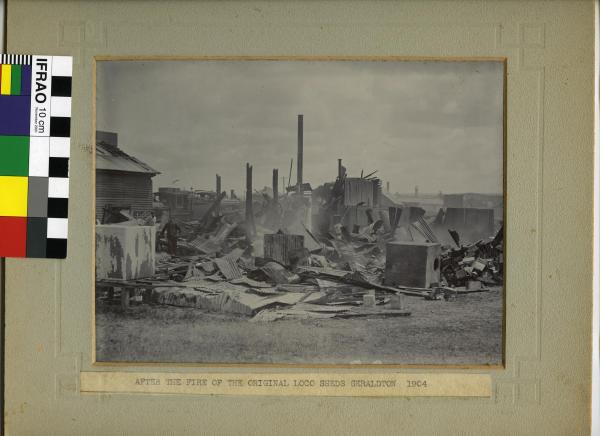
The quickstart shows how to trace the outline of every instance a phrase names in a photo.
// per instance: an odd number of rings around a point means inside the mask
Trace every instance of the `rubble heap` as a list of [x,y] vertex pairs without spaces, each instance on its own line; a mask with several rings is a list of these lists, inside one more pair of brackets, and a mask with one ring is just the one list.
[[[180,229],[176,254],[169,255],[161,251],[168,245],[163,235],[159,234],[156,273],[148,277],[132,280],[100,279],[97,284],[102,298],[109,298],[121,293],[121,302],[126,307],[132,300],[149,303],[201,308],[205,310],[232,313],[251,317],[255,321],[270,321],[286,318],[341,318],[365,316],[407,316],[405,296],[435,300],[472,292],[482,292],[502,283],[502,230],[492,239],[462,246],[457,243],[457,248],[442,247],[441,255],[440,280],[429,288],[386,284],[386,245],[414,231],[428,243],[438,241],[419,208],[406,208],[402,218],[402,208],[390,208],[389,214],[375,213],[369,207],[365,211],[367,225],[355,225],[350,231],[341,221],[326,227],[327,231],[313,234],[299,218],[306,201],[293,196],[279,198],[276,204],[266,193],[256,203],[251,227],[240,211],[206,217],[200,220],[177,223]],[[331,217],[337,208],[335,196],[340,197],[339,182],[328,189],[329,197],[320,204],[320,213]],[[271,230],[273,225],[279,226],[277,231]]]
[[443,254],[441,262],[441,272],[446,284],[456,287],[467,287],[467,289],[479,289],[481,285],[496,286],[503,284],[503,228],[500,228],[495,237],[491,238],[487,241],[481,240],[471,244],[461,246],[455,249],[449,249]]

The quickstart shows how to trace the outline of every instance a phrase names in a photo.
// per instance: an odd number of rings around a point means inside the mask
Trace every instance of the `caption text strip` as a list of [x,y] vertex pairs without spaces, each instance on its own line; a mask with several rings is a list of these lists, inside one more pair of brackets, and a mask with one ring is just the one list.
[[122,372],[81,372],[80,392],[115,393],[205,394],[210,395],[276,395],[337,396],[372,396],[376,397],[399,396],[438,396],[491,397],[491,378],[489,374],[430,373],[426,374],[408,373],[144,373]]

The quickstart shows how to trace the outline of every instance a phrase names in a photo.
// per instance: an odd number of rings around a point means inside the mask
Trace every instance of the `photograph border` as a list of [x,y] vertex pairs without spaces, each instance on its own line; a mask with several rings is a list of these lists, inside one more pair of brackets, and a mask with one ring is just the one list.
[[429,57],[425,56],[287,56],[280,55],[250,56],[187,56],[155,55],[97,55],[92,58],[91,66],[92,70],[91,125],[92,181],[92,220],[91,224],[92,270],[92,309],[91,326],[92,330],[91,355],[91,367],[137,367],[202,368],[276,368],[291,369],[295,368],[346,369],[435,369],[506,370],[507,352],[506,346],[507,290],[507,263],[503,264],[502,305],[502,349],[501,363],[495,364],[341,364],[270,363],[188,362],[121,361],[97,361],[96,350],[96,293],[95,264],[96,166],[97,79],[97,63],[108,61],[347,61],[382,62],[501,62],[503,67],[503,109],[502,160],[503,218],[503,259],[507,258],[507,202],[508,198],[507,187],[507,105],[508,57],[504,56]]

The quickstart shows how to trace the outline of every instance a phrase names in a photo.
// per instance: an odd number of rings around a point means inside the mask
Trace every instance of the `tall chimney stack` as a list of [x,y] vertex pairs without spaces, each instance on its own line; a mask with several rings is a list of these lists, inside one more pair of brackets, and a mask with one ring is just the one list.
[[303,132],[303,115],[299,113],[298,118],[298,139],[297,162],[297,193],[302,196],[303,192]]
[[341,180],[343,176],[342,163],[342,159],[338,158],[338,178]]
[[390,191],[390,182],[388,182],[390,181],[386,182],[386,192],[389,193]]
[[273,200],[275,204],[277,204],[279,195],[278,192],[278,183],[279,179],[278,174],[278,169],[273,169],[272,182],[273,196]]
[[[216,189],[217,199],[221,194],[221,176],[218,174],[216,174]],[[218,216],[220,211],[219,206],[217,204],[216,211],[217,216]]]

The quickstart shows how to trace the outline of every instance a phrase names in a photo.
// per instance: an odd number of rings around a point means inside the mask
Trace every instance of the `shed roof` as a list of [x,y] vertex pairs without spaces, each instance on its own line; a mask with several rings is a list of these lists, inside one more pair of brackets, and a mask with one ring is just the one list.
[[398,204],[386,195],[382,193],[380,199],[380,207],[394,207],[398,206]]
[[121,149],[115,146],[107,144],[104,142],[100,142],[96,144],[96,170],[106,170],[130,172],[148,174],[153,176],[161,173],[145,163],[134,157],[126,153]]

